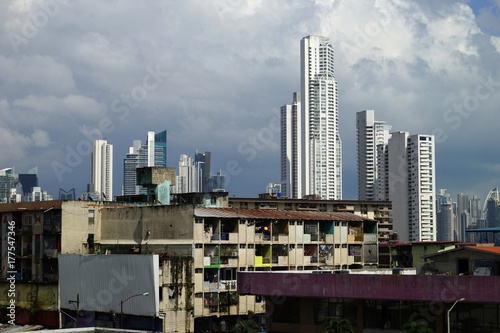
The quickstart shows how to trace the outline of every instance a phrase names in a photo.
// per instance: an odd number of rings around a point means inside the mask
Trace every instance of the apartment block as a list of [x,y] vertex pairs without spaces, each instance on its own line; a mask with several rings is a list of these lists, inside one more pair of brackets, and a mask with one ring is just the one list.
[[[372,266],[378,265],[378,224],[375,219],[347,212],[351,207],[345,203],[345,211],[312,210],[313,203],[306,209],[293,210],[230,208],[227,193],[192,193],[172,201],[186,203],[181,205],[165,205],[80,201],[50,201],[34,203],[14,203],[0,206],[3,221],[12,222],[14,226],[18,324],[41,323],[48,327],[71,326],[75,324],[73,318],[95,325],[128,328],[167,331],[190,332],[211,329],[227,332],[238,317],[245,316],[251,311],[262,319],[266,309],[266,300],[258,295],[241,295],[237,293],[237,273],[247,271],[309,270]],[[134,313],[127,307],[120,309],[120,303],[131,296],[140,296],[134,283],[125,283],[127,287],[119,288],[98,274],[92,276],[92,283],[101,283],[101,288],[95,289],[96,295],[84,295],[83,291],[73,295],[70,302],[60,299],[58,282],[61,269],[58,255],[80,255],[78,268],[97,257],[108,256],[109,264],[102,266],[107,270],[124,266],[119,263],[120,255],[155,256],[159,267],[154,267],[153,278],[140,284],[150,295],[145,301],[152,302],[153,313]],[[7,277],[8,252],[4,251],[7,231],[5,222],[2,228],[2,279]],[[103,306],[98,312],[87,299],[100,299]],[[117,269],[122,279],[135,275]],[[85,269],[75,276],[81,277],[80,284],[85,284]],[[4,292],[9,285],[3,281],[0,286]],[[375,214],[371,207],[365,215]],[[109,295],[115,302],[105,301]],[[4,306],[8,300],[2,300],[0,304]]]

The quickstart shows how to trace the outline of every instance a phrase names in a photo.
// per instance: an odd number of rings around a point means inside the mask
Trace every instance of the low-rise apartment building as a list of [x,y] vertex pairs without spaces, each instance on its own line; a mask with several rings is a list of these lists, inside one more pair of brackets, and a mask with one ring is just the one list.
[[[218,194],[198,194],[174,200],[175,205],[154,205],[150,204],[79,201],[54,201],[0,205],[2,220],[2,292],[9,288],[7,280],[10,271],[15,271],[16,284],[17,324],[40,323],[47,327],[74,326],[78,317],[90,325],[131,328],[132,321],[119,318],[120,302],[115,303],[111,311],[94,313],[75,297],[71,303],[60,301],[58,283],[60,270],[58,254],[103,255],[158,255],[158,285],[148,286],[158,294],[157,312],[135,317],[136,328],[184,332],[229,330],[235,319],[250,312],[263,315],[266,310],[266,301],[258,295],[238,295],[237,290],[237,272],[252,271],[309,270],[360,267],[378,264],[378,224],[376,220],[347,212],[316,210],[245,209],[229,207],[227,195]],[[13,221],[14,269],[9,269],[8,234],[9,221]],[[4,312],[9,300],[1,300],[0,305]],[[125,289],[118,297],[123,301],[127,295]],[[83,299],[90,295],[77,295]]]

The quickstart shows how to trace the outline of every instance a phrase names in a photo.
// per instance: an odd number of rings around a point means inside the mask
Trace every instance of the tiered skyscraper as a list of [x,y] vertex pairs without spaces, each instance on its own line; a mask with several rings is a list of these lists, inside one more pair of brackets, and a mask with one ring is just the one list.
[[105,201],[113,201],[113,196],[112,192],[113,184],[113,146],[105,140],[95,140],[94,143],[92,157],[92,166],[91,183],[89,187],[89,192],[94,193],[97,199]]
[[281,111],[281,174],[283,195],[300,199],[307,195],[316,195],[323,199],[342,199],[342,152],[341,141],[338,128],[338,109],[337,82],[334,75],[334,54],[332,45],[327,38],[318,36],[307,36],[302,39],[300,45],[300,67],[301,89],[300,94],[295,94],[293,104],[282,106]]

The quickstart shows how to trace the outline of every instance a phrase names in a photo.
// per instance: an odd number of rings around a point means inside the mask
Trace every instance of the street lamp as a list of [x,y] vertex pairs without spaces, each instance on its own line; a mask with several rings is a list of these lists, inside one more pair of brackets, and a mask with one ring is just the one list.
[[120,328],[123,329],[123,304],[132,298],[140,296],[148,296],[149,294],[149,292],[143,292],[145,293],[136,294],[129,297],[124,300],[121,300],[120,307]]
[[458,302],[465,301],[465,298],[461,298],[457,300],[456,300],[452,306],[447,311],[447,332],[450,333],[450,313],[455,306]]

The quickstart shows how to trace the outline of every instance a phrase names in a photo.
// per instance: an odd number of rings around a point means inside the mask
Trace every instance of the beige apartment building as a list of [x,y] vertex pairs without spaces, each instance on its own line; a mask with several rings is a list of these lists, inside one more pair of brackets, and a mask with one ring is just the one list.
[[[391,212],[387,204],[346,202],[335,208],[333,202],[327,202],[325,207],[313,208],[325,202],[302,200],[300,204],[309,207],[298,207],[299,203],[280,201],[286,209],[273,208],[274,203],[256,209],[246,200],[228,199],[227,194],[208,194],[199,193],[188,195],[170,205],[151,205],[127,203],[76,201],[54,201],[0,205],[2,221],[16,221],[16,298],[18,306],[18,324],[39,323],[48,327],[71,326],[84,322],[93,326],[101,326],[185,332],[229,331],[236,318],[253,313],[258,316],[266,312],[266,299],[257,295],[238,295],[237,290],[237,272],[256,271],[339,269],[378,264],[378,240],[381,236],[378,221],[373,217]],[[142,286],[150,295],[147,299],[155,310],[148,314],[135,315],[132,309],[123,306],[125,301],[132,302],[128,287],[116,292],[117,288],[103,287],[100,295],[112,295],[113,301],[102,302],[105,310],[96,313],[86,300],[93,295],[75,295],[74,302],[60,302],[58,285],[60,268],[57,257],[62,254],[79,254],[84,262],[96,257],[109,255],[109,270],[113,267],[113,256],[122,254],[133,255],[152,255],[158,257],[158,275],[151,284]],[[7,276],[7,254],[2,250],[2,282]],[[2,249],[5,245],[7,228],[2,227]],[[242,204],[247,201],[247,207],[236,207],[236,202]],[[1,282],[0,289],[8,288],[8,283]],[[2,310],[7,304],[7,300],[0,303]],[[91,279],[100,279],[98,274]]]

